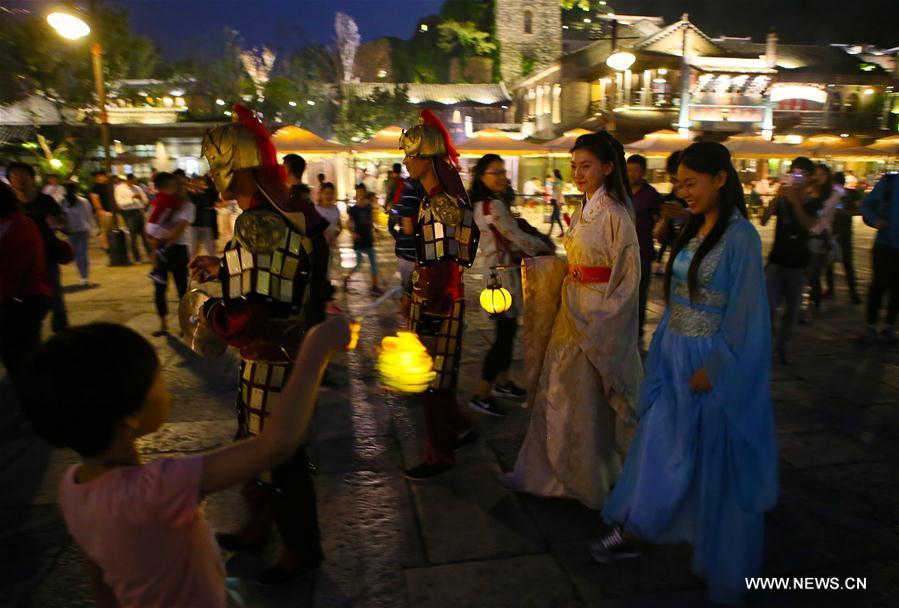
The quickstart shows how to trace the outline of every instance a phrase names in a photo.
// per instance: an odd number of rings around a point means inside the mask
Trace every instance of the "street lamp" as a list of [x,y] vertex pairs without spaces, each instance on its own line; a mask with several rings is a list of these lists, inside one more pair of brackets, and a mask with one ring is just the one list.
[[635,54],[625,51],[619,51],[612,54],[608,57],[606,62],[608,66],[617,71],[626,71],[633,65],[636,59]]
[[[106,92],[103,78],[102,47],[98,39],[91,46],[92,63],[97,97],[100,109],[100,123],[101,139],[104,150],[104,165],[107,173],[111,173],[110,138],[108,116],[106,108]],[[72,40],[76,40],[88,36],[91,32],[90,26],[84,21],[78,17],[67,13],[55,12],[47,15],[47,21],[57,32],[60,36]]]

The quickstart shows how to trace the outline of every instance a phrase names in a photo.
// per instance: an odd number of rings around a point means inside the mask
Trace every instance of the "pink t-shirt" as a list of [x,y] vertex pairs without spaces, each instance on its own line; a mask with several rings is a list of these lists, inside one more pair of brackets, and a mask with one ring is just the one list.
[[200,486],[203,456],[186,458],[164,458],[145,465],[115,468],[88,482],[75,482],[75,472],[80,465],[70,467],[60,482],[59,499],[68,528],[80,548],[103,570],[105,583],[112,589],[121,608],[169,608],[178,606],[202,608],[220,608],[226,605],[224,567],[211,530],[199,510]]

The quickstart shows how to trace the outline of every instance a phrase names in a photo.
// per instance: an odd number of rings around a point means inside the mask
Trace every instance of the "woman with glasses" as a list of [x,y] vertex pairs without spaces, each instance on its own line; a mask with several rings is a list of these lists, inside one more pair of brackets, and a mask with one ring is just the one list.
[[474,206],[474,217],[481,235],[477,260],[487,278],[491,277],[491,270],[499,266],[514,267],[494,271],[501,283],[512,294],[512,304],[509,310],[495,318],[496,338],[484,360],[479,388],[467,405],[476,412],[498,417],[505,417],[505,411],[493,401],[493,397],[523,400],[528,394],[508,377],[522,296],[520,271],[517,267],[521,257],[554,253],[551,243],[521,229],[509,210],[510,195],[514,196],[509,184],[504,163],[501,157],[495,154],[487,154],[478,161],[473,171],[473,178],[469,196]]

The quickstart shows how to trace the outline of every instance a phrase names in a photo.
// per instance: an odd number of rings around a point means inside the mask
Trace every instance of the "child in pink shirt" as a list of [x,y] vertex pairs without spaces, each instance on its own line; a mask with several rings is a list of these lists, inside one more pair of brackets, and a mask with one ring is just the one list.
[[[37,432],[53,445],[70,447],[82,455],[82,464],[72,466],[62,477],[58,495],[65,522],[85,558],[98,605],[140,608],[220,608],[227,605],[224,568],[213,535],[198,506],[203,496],[247,481],[292,456],[308,426],[322,374],[333,350],[348,346],[352,331],[345,318],[335,317],[310,330],[300,347],[294,371],[282,390],[281,407],[275,409],[260,436],[235,443],[211,453],[183,458],[165,458],[141,464],[134,440],[157,430],[169,416],[171,401],[160,374],[157,354],[144,338],[124,326],[103,323],[76,327],[56,334],[39,349],[30,367],[24,398],[26,414]],[[98,361],[103,367],[102,378],[95,375]]]

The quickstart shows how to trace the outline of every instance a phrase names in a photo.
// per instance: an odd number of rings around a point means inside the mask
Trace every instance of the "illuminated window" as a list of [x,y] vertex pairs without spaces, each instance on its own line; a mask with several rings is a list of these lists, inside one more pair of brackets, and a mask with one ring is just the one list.
[[427,24],[421,24],[420,27],[420,32],[428,32],[429,29]]
[[527,9],[524,13],[524,34],[533,34],[533,12]]

